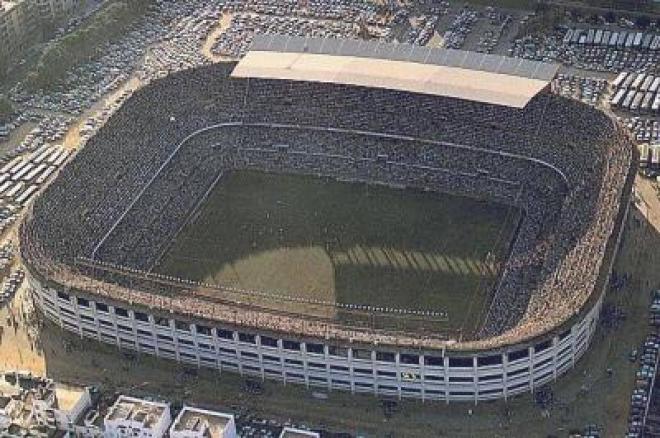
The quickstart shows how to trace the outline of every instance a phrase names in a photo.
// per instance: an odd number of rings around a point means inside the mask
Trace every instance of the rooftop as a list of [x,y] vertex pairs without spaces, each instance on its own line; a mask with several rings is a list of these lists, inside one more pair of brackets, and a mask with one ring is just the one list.
[[256,35],[250,50],[231,73],[232,77],[294,80],[354,85],[381,88],[452,97],[492,104],[522,108],[539,92],[547,86],[558,71],[558,65],[503,56],[449,49],[441,49],[410,45],[357,40],[292,37],[277,35]]
[[55,383],[55,393],[59,409],[65,411],[69,411],[73,409],[79,401],[82,396],[87,392],[86,388],[80,386],[68,385],[70,384]]
[[320,434],[316,432],[286,427],[282,431],[279,438],[319,438]]
[[0,0],[0,13],[4,13],[8,12],[12,9],[18,4],[24,0]]
[[192,407],[184,407],[177,417],[171,429],[177,432],[198,432],[207,430],[207,436],[214,438],[221,438],[226,427],[233,419],[233,415],[200,409]]
[[105,418],[106,421],[129,421],[141,423],[143,428],[150,428],[154,426],[163,415],[167,407],[167,404],[129,397],[121,395],[109,410]]

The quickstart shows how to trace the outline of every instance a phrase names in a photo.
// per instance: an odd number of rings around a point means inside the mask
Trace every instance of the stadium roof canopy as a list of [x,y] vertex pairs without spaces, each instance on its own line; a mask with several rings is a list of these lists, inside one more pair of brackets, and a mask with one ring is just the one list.
[[555,64],[466,51],[359,40],[293,37],[278,35],[256,35],[249,51],[232,72],[232,77],[279,79],[344,84],[400,90],[419,93],[452,97],[474,101],[521,108],[548,84],[556,74],[559,67]]

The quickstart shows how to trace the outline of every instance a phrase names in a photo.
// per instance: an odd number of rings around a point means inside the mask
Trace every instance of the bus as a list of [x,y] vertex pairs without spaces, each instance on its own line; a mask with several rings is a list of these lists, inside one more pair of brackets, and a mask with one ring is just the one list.
[[30,172],[26,175],[25,175],[24,179],[26,182],[30,182],[48,167],[45,163],[42,163],[37,166]]
[[0,170],[0,173],[6,173],[10,172],[11,169],[20,162],[22,161],[22,157],[17,157],[12,160],[4,165]]
[[25,186],[25,182],[19,181],[3,195],[3,196],[12,198],[22,191]]
[[59,167],[65,162],[68,157],[70,152],[67,150],[62,150],[62,152],[53,164],[54,166]]
[[33,162],[37,164],[39,164],[47,158],[51,153],[53,148],[51,147],[47,147],[44,151],[35,158]]
[[617,92],[612,98],[610,102],[612,106],[616,107],[620,106],[624,97],[626,93],[626,89],[622,88],[617,91]]
[[47,162],[49,164],[53,164],[58,158],[61,153],[65,151],[59,147],[55,147],[57,148],[54,148],[54,152],[48,157]]
[[622,71],[617,76],[612,82],[612,86],[616,88],[620,88],[623,83],[628,75],[628,72]]
[[15,201],[20,205],[24,205],[38,189],[38,186],[34,185],[32,185],[26,189],[21,195],[17,197]]
[[56,169],[54,166],[50,166],[46,168],[46,170],[36,179],[36,184],[43,184],[48,178]]
[[20,171],[24,166],[28,164],[28,162],[23,160],[22,160],[19,162],[9,170],[10,175],[11,174],[14,174]]
[[12,180],[17,181],[22,179],[33,169],[35,165],[32,163],[27,163],[23,168],[22,166],[21,170],[12,175]]

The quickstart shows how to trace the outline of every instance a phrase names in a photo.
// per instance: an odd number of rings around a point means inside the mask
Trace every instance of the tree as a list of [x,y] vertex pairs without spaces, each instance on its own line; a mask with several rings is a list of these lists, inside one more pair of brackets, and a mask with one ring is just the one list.
[[604,14],[604,18],[607,23],[613,23],[616,21],[616,17],[614,13],[611,11],[609,11]]
[[645,29],[649,26],[651,22],[651,18],[650,17],[645,15],[642,15],[637,17],[635,21],[637,26],[643,29]]
[[13,107],[12,103],[6,96],[2,95],[0,95],[0,116],[6,116],[13,113]]
[[0,83],[5,80],[7,76],[8,66],[8,62],[5,56],[1,56],[3,57],[0,57]]

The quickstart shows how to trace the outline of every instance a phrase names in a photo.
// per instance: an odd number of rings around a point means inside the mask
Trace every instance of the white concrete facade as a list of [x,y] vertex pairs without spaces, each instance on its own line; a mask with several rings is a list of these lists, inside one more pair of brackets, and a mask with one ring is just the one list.
[[285,427],[279,436],[279,438],[319,438],[320,434],[319,433],[298,429],[287,427]]
[[436,351],[399,351],[394,347],[357,347],[348,343],[327,342],[321,339],[313,341],[281,337],[210,323],[194,323],[116,306],[44,287],[30,275],[28,270],[28,279],[35,302],[45,316],[64,329],[85,337],[116,345],[121,348],[177,361],[200,367],[208,367],[255,377],[322,388],[426,400],[473,401],[507,398],[533,389],[553,380],[573,367],[586,350],[595,331],[602,302],[602,296],[584,316],[571,327],[560,333],[543,339],[495,352],[459,353]]
[[189,406],[185,406],[180,412],[172,424],[169,433],[169,438],[236,438],[237,436],[234,415],[197,408]]
[[108,412],[104,419],[105,435],[106,438],[120,438],[124,437],[139,438],[159,438],[164,437],[171,422],[170,409],[169,404],[156,402],[124,396],[122,394],[115,402]]

